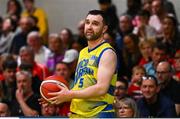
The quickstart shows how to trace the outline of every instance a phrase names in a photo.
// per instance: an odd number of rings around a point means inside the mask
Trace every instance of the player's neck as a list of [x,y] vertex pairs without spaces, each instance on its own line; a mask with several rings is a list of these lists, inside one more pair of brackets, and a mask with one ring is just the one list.
[[97,46],[103,42],[104,42],[104,40],[101,36],[101,38],[97,39],[98,40],[88,41],[88,48],[91,49],[95,48]]

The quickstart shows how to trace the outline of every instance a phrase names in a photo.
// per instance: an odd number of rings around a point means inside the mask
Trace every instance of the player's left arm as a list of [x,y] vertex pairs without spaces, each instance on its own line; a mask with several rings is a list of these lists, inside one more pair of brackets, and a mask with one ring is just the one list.
[[90,87],[89,87],[83,91],[82,91],[77,98],[81,98],[81,97],[79,97],[80,96],[81,96],[81,93],[84,94],[88,94],[86,95],[82,95],[82,97],[82,98],[87,98],[99,96],[105,95],[106,94],[108,90],[113,76],[116,70],[117,62],[117,58],[115,52],[111,49],[109,49],[105,51],[102,56],[99,63],[97,75],[97,84]]

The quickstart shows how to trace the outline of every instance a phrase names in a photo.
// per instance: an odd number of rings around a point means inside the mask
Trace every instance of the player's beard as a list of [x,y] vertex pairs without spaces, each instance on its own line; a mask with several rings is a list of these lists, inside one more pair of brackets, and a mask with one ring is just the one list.
[[93,35],[88,35],[86,32],[85,35],[88,41],[94,41],[100,38],[102,34],[101,30],[100,32],[94,33],[91,34]]

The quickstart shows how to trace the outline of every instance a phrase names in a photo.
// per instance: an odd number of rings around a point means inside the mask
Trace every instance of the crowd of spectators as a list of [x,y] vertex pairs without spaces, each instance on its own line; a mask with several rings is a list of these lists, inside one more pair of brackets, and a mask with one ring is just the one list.
[[[114,103],[114,107],[117,117],[162,117],[180,117],[180,37],[179,24],[173,4],[167,0],[127,0],[127,9],[121,16],[117,16],[116,7],[111,0],[97,0],[99,7],[107,16],[109,28],[103,38],[113,46],[117,54],[118,61],[117,66],[118,78],[114,92],[115,98]],[[64,103],[60,105],[51,105],[39,104],[40,95],[39,88],[42,81],[47,77],[51,75],[63,76],[69,84],[70,90],[73,86],[73,80],[80,50],[87,46],[87,42],[84,33],[84,20],[79,21],[77,28],[79,34],[74,34],[71,30],[71,28],[64,28],[56,33],[49,33],[48,26],[48,19],[44,10],[36,6],[35,0],[22,0],[25,10],[21,5],[18,0],[7,0],[7,10],[5,15],[0,16],[0,116],[49,116],[68,117],[70,102]]]

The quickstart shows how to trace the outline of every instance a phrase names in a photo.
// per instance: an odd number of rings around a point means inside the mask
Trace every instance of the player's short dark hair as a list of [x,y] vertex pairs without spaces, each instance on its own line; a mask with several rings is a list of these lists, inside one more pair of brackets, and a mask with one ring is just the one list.
[[102,16],[104,24],[107,25],[108,21],[107,23],[107,17],[105,13],[103,12],[105,11],[97,10],[90,10],[87,15],[91,14],[92,15],[98,15]]
[[104,4],[109,3],[109,4],[113,1],[109,0],[98,0],[99,5],[100,4]]

